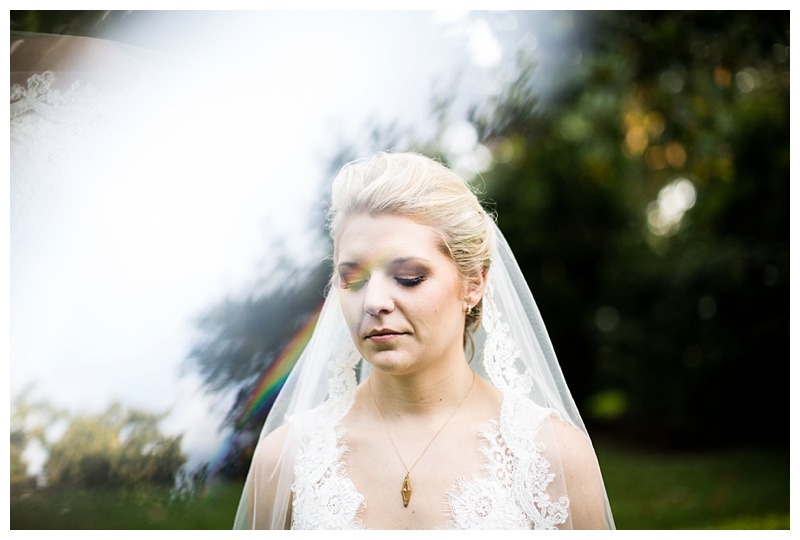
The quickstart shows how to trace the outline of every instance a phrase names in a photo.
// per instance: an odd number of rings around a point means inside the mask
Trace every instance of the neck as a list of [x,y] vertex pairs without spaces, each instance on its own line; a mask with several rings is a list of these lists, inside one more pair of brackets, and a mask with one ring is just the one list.
[[399,376],[373,370],[369,382],[375,400],[386,419],[400,416],[438,414],[444,411],[449,411],[460,404],[473,384],[474,373],[465,361],[455,368],[437,374],[429,373],[417,375],[405,375]]

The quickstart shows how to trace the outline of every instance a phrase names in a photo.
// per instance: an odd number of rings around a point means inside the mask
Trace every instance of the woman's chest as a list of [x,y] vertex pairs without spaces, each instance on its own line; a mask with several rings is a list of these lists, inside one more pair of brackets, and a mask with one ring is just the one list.
[[485,463],[481,446],[483,440],[478,433],[489,426],[455,426],[432,442],[416,437],[398,437],[393,441],[383,432],[368,432],[348,431],[343,443],[348,449],[343,458],[346,475],[366,501],[359,516],[365,528],[378,529],[433,529],[449,527],[451,519],[450,500],[460,480],[477,478],[484,473]]
[[[453,430],[463,435],[447,437],[441,444],[432,444],[421,456],[399,457],[397,451],[411,451],[411,445],[382,443],[379,434],[355,431],[347,434],[329,429],[310,430],[302,437],[294,487],[293,528],[339,529],[348,528],[391,529],[508,529],[531,528],[532,523],[517,500],[519,490],[514,488],[519,459],[510,452],[493,421],[483,429]],[[402,490],[407,472],[409,476],[410,497],[408,507],[404,506]]]

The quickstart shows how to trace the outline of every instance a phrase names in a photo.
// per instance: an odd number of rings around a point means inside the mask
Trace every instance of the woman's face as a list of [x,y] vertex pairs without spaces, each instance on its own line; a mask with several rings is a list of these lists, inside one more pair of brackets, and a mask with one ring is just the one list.
[[454,262],[440,250],[441,238],[433,228],[419,223],[408,217],[393,215],[355,215],[346,219],[337,242],[336,269],[342,309],[354,342],[361,355],[376,368],[390,373],[401,374],[411,373],[443,358],[463,358],[464,315],[467,305],[475,305],[483,291],[464,283]]

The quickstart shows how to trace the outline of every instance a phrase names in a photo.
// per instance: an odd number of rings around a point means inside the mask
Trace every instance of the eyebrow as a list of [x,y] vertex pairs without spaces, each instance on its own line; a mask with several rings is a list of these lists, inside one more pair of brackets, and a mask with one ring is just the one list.
[[360,265],[356,263],[352,262],[342,262],[336,266],[336,269],[339,274],[343,274],[342,273],[359,267]]
[[[420,257],[410,256],[408,257],[399,257],[390,261],[388,266],[397,266],[409,263],[422,263],[427,265],[431,264],[429,260]],[[359,264],[360,263],[346,261],[341,263],[336,266],[337,272],[341,273],[365,266],[370,266],[369,264],[365,265]]]

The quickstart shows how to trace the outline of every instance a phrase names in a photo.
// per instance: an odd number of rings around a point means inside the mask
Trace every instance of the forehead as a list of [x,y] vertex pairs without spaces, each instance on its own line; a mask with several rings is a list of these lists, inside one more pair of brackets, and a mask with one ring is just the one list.
[[383,214],[375,216],[360,214],[346,218],[335,246],[335,262],[355,262],[362,263],[366,261],[376,262],[386,259],[421,257],[434,261],[451,260],[444,253],[444,242],[437,230],[432,227],[420,223],[409,217],[390,214]]

